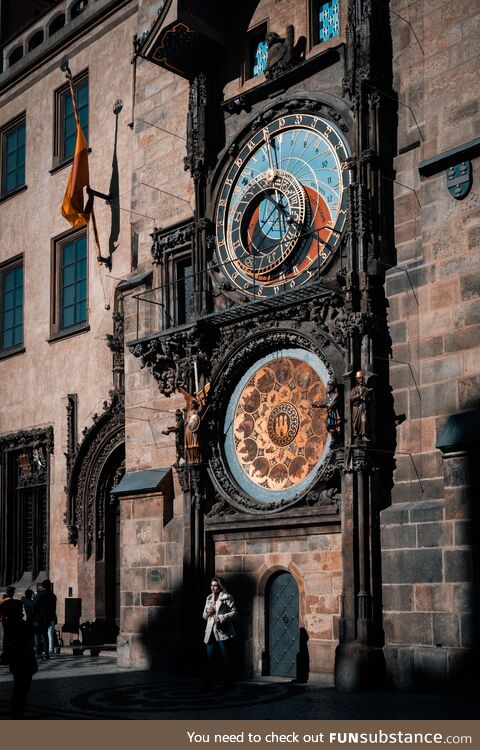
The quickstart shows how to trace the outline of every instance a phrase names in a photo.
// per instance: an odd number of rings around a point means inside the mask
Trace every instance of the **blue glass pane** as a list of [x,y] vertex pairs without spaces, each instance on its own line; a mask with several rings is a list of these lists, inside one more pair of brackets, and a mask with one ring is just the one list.
[[14,324],[14,313],[12,309],[11,309],[7,311],[6,310],[4,311],[3,320],[3,325],[4,329],[6,329],[11,328]]
[[7,155],[6,162],[6,166],[7,172],[11,172],[15,170],[17,165],[17,156],[16,152]]
[[4,150],[3,173],[3,186],[6,193],[10,192],[15,189],[24,184],[25,178],[25,125],[23,124],[8,132],[4,137],[3,146]]
[[8,310],[12,308],[14,304],[14,291],[12,288],[12,290],[5,293],[4,296],[3,306],[4,310]]
[[323,42],[339,35],[339,0],[331,0],[319,4],[318,19],[319,37],[319,41]]
[[86,280],[82,280],[77,283],[76,288],[77,292],[76,296],[78,301],[86,300]]
[[13,332],[10,328],[10,330],[6,330],[3,332],[2,343],[2,348],[6,349],[7,348],[13,346]]
[[64,266],[71,263],[75,261],[75,244],[76,243],[72,242],[67,244],[63,246],[63,264]]
[[[66,160],[74,155],[76,139],[76,126],[71,96],[69,92],[65,98],[64,128],[63,141],[63,156]],[[84,82],[80,86],[76,87],[75,91],[77,106],[80,122],[86,138],[88,139],[88,82]]]
[[64,286],[74,283],[75,279],[75,265],[72,264],[65,267],[63,271],[63,280]]
[[76,91],[77,105],[79,109],[88,102],[88,83],[84,82],[79,86]]
[[62,316],[62,327],[64,328],[72,325],[75,323],[74,314],[74,306],[70,306],[72,307],[64,308]]
[[74,118],[73,117],[69,119],[68,119],[65,124],[65,137],[68,138],[76,134],[76,126]]
[[256,49],[253,70],[253,76],[257,76],[263,74],[267,66],[268,47],[266,40],[261,40],[258,44]]
[[17,307],[22,304],[23,298],[23,291],[21,287],[17,287],[15,291],[15,306]]
[[80,302],[75,305],[75,315],[76,321],[77,323],[84,322],[86,319],[86,303],[84,302]]
[[64,286],[63,299],[63,305],[66,307],[74,304],[75,300],[75,285]]
[[17,130],[14,130],[6,135],[6,153],[11,154],[15,152],[17,148]]
[[77,240],[76,245],[76,256],[77,260],[86,258],[86,238],[85,236]]
[[5,273],[4,282],[4,290],[5,292],[13,289],[15,285],[15,271],[11,271],[6,274]]
[[18,345],[22,343],[22,327],[23,326],[19,325],[13,329],[13,345]]

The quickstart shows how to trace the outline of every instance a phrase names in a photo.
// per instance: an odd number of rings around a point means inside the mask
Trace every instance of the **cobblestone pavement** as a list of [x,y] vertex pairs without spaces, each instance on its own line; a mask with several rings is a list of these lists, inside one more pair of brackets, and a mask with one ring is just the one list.
[[[276,720],[301,719],[329,720],[348,719],[477,719],[479,714],[478,704],[474,697],[394,693],[347,694],[313,684],[298,685],[286,680],[252,680],[238,682],[232,692],[206,693],[198,680],[173,677],[158,672],[120,669],[113,656],[87,656],[55,655],[48,662],[40,661],[38,674],[34,676],[27,706],[26,719],[268,719]],[[6,667],[0,667],[0,719],[8,719],[11,685],[11,677]]]

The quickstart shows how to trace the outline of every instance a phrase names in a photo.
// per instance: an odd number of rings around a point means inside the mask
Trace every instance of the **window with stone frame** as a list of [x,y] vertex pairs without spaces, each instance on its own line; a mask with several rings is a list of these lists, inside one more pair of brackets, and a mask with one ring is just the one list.
[[154,291],[155,305],[160,312],[160,318],[159,325],[162,330],[186,324],[192,321],[193,315],[194,283],[192,253],[192,247],[193,225],[191,220],[167,229],[159,231],[154,235],[154,243],[152,251],[155,262],[159,268],[159,285]]
[[8,197],[24,189],[25,189],[26,159],[26,120],[25,113],[23,113],[8,123],[0,129],[1,180],[0,198]]
[[[68,163],[73,159],[76,141],[76,126],[72,99],[68,82],[55,91],[55,122],[54,145],[54,168]],[[85,136],[88,142],[88,105],[89,91],[88,72],[84,71],[73,79],[73,82],[80,122]]]
[[244,63],[244,70],[243,79],[248,80],[263,75],[267,67],[268,49],[266,39],[266,35],[268,30],[267,23],[265,22],[248,31],[247,36]]
[[310,0],[310,26],[311,46],[321,44],[340,35],[340,0]]
[[70,231],[52,240],[52,257],[51,286],[52,290],[51,311],[51,339],[73,334],[88,329],[88,238],[86,228],[74,231]]
[[19,256],[0,265],[0,358],[17,352],[23,349],[23,306],[24,300],[23,277],[23,256]]
[[44,430],[33,430],[29,432],[20,432],[2,437],[0,441],[0,456],[2,468],[0,491],[0,578],[3,586],[20,580],[28,584],[40,575],[47,575],[49,564],[49,521],[48,472],[49,454],[53,447],[53,430],[48,428]]

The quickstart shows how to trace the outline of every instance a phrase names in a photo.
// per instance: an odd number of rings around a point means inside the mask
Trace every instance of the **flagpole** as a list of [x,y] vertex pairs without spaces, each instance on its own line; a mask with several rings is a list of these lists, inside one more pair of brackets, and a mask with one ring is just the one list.
[[[91,216],[95,242],[97,251],[97,260],[100,262],[106,262],[102,255],[99,240],[98,230],[94,210],[94,192],[87,184],[87,189],[88,199],[85,208],[85,213],[89,213]],[[78,111],[78,107],[73,82],[73,78],[71,70],[68,64],[68,59],[64,58],[60,65],[62,71],[64,71],[69,84],[75,121],[77,129],[81,129],[81,125]]]

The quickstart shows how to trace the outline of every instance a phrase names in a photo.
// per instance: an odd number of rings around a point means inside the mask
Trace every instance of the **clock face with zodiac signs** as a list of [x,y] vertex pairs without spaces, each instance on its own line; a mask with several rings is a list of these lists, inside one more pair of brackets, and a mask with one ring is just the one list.
[[262,502],[292,499],[312,482],[325,459],[330,439],[326,427],[326,409],[312,407],[313,402],[323,403],[326,395],[325,384],[328,378],[326,367],[315,354],[299,349],[285,349],[263,358],[250,367],[238,384],[227,408],[225,430],[225,455],[231,472],[237,483],[249,497]]
[[225,175],[219,194],[216,212],[217,260],[222,271],[233,286],[249,296],[265,297],[293,289],[317,277],[331,258],[339,243],[347,212],[347,191],[349,173],[345,163],[349,155],[347,144],[333,123],[318,115],[302,113],[277,118],[255,133],[243,147]]

